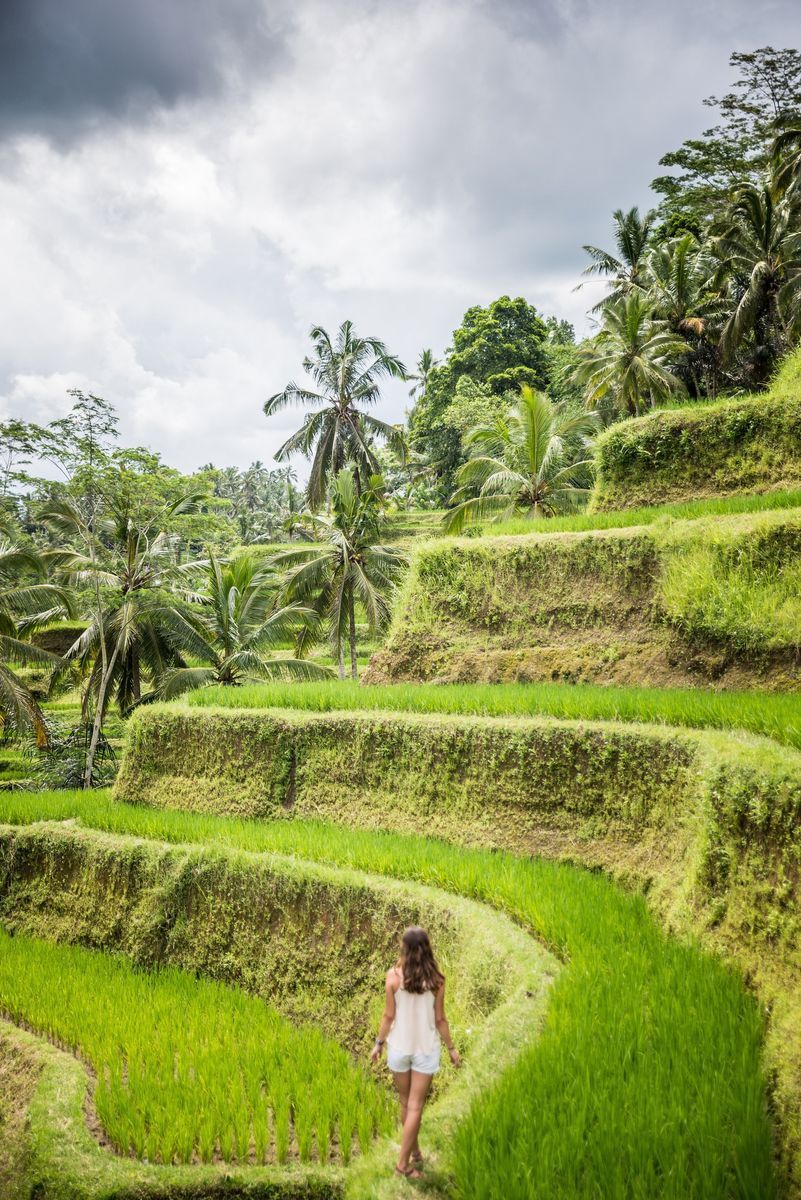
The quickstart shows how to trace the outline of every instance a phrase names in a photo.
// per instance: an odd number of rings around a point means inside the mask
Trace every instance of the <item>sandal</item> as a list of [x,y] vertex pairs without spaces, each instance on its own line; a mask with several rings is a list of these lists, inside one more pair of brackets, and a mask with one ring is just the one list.
[[422,1178],[422,1173],[416,1168],[410,1165],[405,1171],[396,1164],[394,1169],[396,1174],[407,1179],[412,1179],[416,1180]]

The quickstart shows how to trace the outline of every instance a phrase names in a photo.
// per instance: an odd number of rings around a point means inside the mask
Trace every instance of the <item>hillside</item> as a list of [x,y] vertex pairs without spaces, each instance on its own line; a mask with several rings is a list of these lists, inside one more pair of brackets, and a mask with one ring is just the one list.
[[767,492],[797,486],[801,478],[801,351],[797,351],[786,358],[767,393],[660,411],[612,425],[598,440],[596,452],[597,476],[590,507],[597,512],[742,493]]
[[415,556],[385,647],[373,656],[364,680],[371,683],[413,680],[447,682],[560,681],[673,686],[749,687],[794,690],[800,686],[801,618],[798,551],[801,546],[801,509],[580,533],[544,534],[486,539],[443,539],[422,545]]

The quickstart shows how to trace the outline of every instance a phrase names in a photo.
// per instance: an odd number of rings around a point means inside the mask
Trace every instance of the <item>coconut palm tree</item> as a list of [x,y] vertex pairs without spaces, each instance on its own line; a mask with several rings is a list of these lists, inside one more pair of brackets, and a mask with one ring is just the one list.
[[[284,601],[309,604],[327,629],[341,679],[345,677],[345,646],[349,645],[351,676],[357,679],[356,604],[363,608],[371,632],[375,633],[386,626],[390,616],[390,600],[407,559],[398,548],[380,544],[380,516],[383,503],[383,478],[379,475],[369,477],[361,493],[357,490],[355,468],[347,467],[339,471],[332,486],[330,515],[302,514],[296,518],[296,525],[315,540],[312,544],[275,555],[274,566],[288,570],[280,598]],[[313,633],[304,630],[298,640],[298,650],[302,652]]]
[[378,465],[371,443],[374,437],[382,438],[402,457],[405,453],[405,439],[398,427],[383,422],[365,410],[376,403],[380,397],[379,382],[385,378],[406,379],[406,370],[401,360],[390,354],[383,343],[375,337],[357,337],[349,320],[340,326],[334,341],[323,327],[317,326],[311,329],[313,353],[304,359],[303,366],[314,382],[314,389],[304,387],[293,381],[265,402],[264,411],[268,417],[293,404],[317,410],[308,413],[301,428],[282,445],[275,457],[282,461],[298,451],[313,460],[307,487],[307,503],[314,512],[323,504],[330,481],[350,461],[354,463],[353,475],[357,493],[370,475],[377,473]]
[[772,150],[772,182],[775,195],[781,197],[793,190],[798,190],[801,179],[801,127],[796,126],[787,129],[780,133],[774,142]]
[[180,602],[175,590],[198,570],[198,562],[175,564],[167,526],[171,518],[193,511],[198,497],[189,495],[140,520],[123,504],[108,501],[99,517],[89,524],[80,506],[71,497],[53,501],[42,515],[43,522],[64,536],[73,549],[62,551],[59,563],[73,585],[95,589],[97,604],[86,629],[65,655],[90,672],[83,704],[86,718],[93,703],[99,702],[100,682],[104,680],[102,707],[114,696],[122,713],[141,700],[145,677],[155,684],[165,671],[181,659],[170,633],[171,612]]
[[465,442],[471,456],[457,473],[459,488],[451,499],[455,506],[446,516],[444,524],[447,533],[458,533],[468,524],[488,520],[502,520],[518,515],[534,518],[550,515],[573,508],[588,492],[591,475],[591,462],[588,452],[590,441],[598,427],[598,416],[592,412],[571,412],[552,402],[548,396],[524,385],[513,409],[508,416],[499,414],[491,424],[477,426],[466,435]]
[[724,363],[731,362],[735,353],[748,339],[752,341],[751,374],[754,385],[765,386],[778,359],[787,349],[801,327],[801,206],[790,191],[778,200],[774,189],[766,185],[762,187],[747,186],[740,191],[724,219],[714,230],[713,248],[720,264],[717,280],[725,285],[733,303],[733,309],[721,332],[720,349]]
[[607,306],[604,312],[604,326],[597,336],[581,348],[579,364],[574,373],[574,380],[584,388],[585,404],[590,409],[610,402],[614,410],[637,416],[645,406],[653,407],[684,391],[684,385],[673,369],[673,364],[686,350],[686,343],[668,328],[666,322],[653,319],[651,302],[642,291],[637,290]]
[[44,558],[32,549],[17,547],[4,538],[0,543],[0,728],[9,727],[15,731],[32,731],[40,749],[48,744],[48,734],[44,716],[35,698],[15,672],[14,667],[21,665],[56,667],[60,661],[57,656],[31,643],[28,639],[35,630],[50,622],[73,614],[73,603],[69,591],[44,580],[46,570]]
[[618,209],[613,213],[614,235],[617,254],[586,244],[582,247],[592,260],[582,274],[589,276],[601,276],[608,280],[609,292],[591,311],[597,311],[629,294],[633,288],[642,286],[647,250],[656,215],[654,211],[649,211],[641,218],[638,207],[634,206],[628,212]]
[[409,392],[409,396],[414,399],[419,395],[425,393],[432,370],[438,365],[438,360],[434,358],[433,351],[429,349],[424,349],[417,360],[417,372],[407,375],[407,381],[414,381],[413,385]]
[[323,666],[293,658],[276,656],[275,650],[296,638],[300,627],[312,631],[317,621],[317,614],[294,603],[275,609],[277,581],[274,572],[252,556],[240,555],[230,562],[220,561],[211,553],[206,567],[204,589],[193,594],[191,609],[171,614],[171,628],[176,647],[203,665],[181,665],[166,670],[157,688],[160,696],[170,698],[196,688],[212,685],[235,686],[268,678],[316,679],[328,677],[329,673]]
[[674,371],[685,380],[693,396],[716,391],[717,357],[710,335],[718,329],[724,306],[712,286],[716,268],[715,260],[690,232],[657,246],[649,254],[647,262],[647,293],[656,319],[665,322],[666,327],[685,342],[685,352]]

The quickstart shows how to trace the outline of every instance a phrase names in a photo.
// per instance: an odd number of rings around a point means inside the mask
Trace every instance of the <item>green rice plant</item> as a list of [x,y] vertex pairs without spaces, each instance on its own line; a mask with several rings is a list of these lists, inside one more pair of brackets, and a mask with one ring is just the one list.
[[10,935],[0,928],[0,1010],[82,1055],[97,1073],[94,1104],[103,1127],[116,1150],[166,1164],[213,1160],[217,1146],[225,1161],[247,1163],[253,1146],[261,1161],[268,1156],[271,1137],[269,1096],[272,1102],[276,1158],[282,1163],[289,1156],[288,1120],[291,1095],[300,1157],[306,1162],[312,1157],[315,1122],[320,1130],[320,1105],[324,1100],[323,1142],[326,1152],[343,1108],[348,1114],[348,1129],[355,1109],[367,1129],[384,1130],[392,1112],[389,1094],[350,1060],[346,1052],[314,1028],[296,1028],[260,1000],[221,984],[171,968],[148,974],[117,956]]
[[583,512],[559,517],[534,519],[518,518],[486,525],[481,530],[481,537],[509,536],[538,533],[579,532],[640,526],[671,519],[682,520],[801,507],[801,489],[675,502],[618,511],[590,513]]
[[[543,715],[558,718],[652,723],[697,728],[741,729],[801,748],[801,694],[653,688],[551,683],[467,684],[425,684],[405,683],[365,686],[335,680],[323,682],[257,685],[235,689],[208,689],[192,694],[190,704],[204,707],[287,708],[319,712],[365,710],[503,716]],[[801,578],[795,569],[789,588],[798,588],[797,596],[789,596],[787,603],[796,609],[801,591]],[[677,563],[678,585],[687,590],[694,586],[690,578],[681,579],[682,567]]]

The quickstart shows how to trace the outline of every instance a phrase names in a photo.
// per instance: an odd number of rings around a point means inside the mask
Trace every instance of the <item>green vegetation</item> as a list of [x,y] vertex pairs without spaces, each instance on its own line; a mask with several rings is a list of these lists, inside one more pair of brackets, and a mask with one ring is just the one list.
[[520,397],[507,415],[498,415],[492,423],[475,426],[464,438],[470,456],[455,476],[460,486],[451,500],[455,506],[446,518],[445,527],[448,532],[459,532],[466,525],[495,517],[501,520],[519,514],[535,519],[545,515],[555,515],[575,507],[588,491],[590,461],[588,457],[590,440],[597,427],[596,414],[570,412],[557,408],[547,396],[523,385]]
[[[559,1177],[567,1196],[587,1195],[587,1187],[613,1197],[772,1196],[775,1192],[761,1062],[761,1016],[735,976],[694,947],[663,938],[640,896],[621,891],[604,878],[565,865],[482,851],[464,851],[437,841],[298,822],[251,824],[116,805],[98,796],[33,797],[26,812],[17,799],[0,798],[6,820],[12,804],[24,820],[69,813],[83,822],[176,841],[198,840],[279,852],[430,883],[498,906],[553,945],[570,963],[551,991],[548,1015],[540,1039],[524,1052],[493,1087],[474,1092],[468,1118],[460,1124],[455,1146],[442,1166],[453,1171],[459,1196],[493,1196],[500,1185],[512,1196],[528,1196],[530,1177],[542,1188]],[[525,1160],[534,1174],[522,1178],[516,1164]],[[615,1145],[615,1172],[609,1172],[609,1146]]]
[[764,492],[796,486],[801,478],[801,350],[787,358],[767,394],[717,401],[710,404],[674,408],[611,426],[597,441],[597,481],[590,508],[604,510],[703,498],[716,498],[740,492]]
[[707,684],[742,690],[755,686],[796,691],[799,685],[797,650],[801,642],[801,604],[795,576],[801,528],[799,510],[777,511],[669,522],[611,530],[485,539],[445,539],[422,544],[416,554],[384,648],[374,656],[365,679],[372,683],[430,680],[444,682],[566,681],[676,687]]
[[384,343],[374,337],[358,337],[351,321],[344,321],[333,339],[321,325],[311,328],[312,354],[304,359],[304,370],[311,376],[316,391],[292,382],[264,403],[264,413],[271,416],[292,405],[318,410],[308,413],[301,428],[286,441],[276,454],[278,460],[300,452],[313,459],[306,493],[310,509],[315,512],[326,501],[328,486],[336,475],[351,461],[355,467],[357,486],[379,472],[379,465],[371,441],[378,435],[402,458],[405,452],[405,439],[397,427],[382,421],[366,410],[374,405],[380,396],[380,380],[388,378],[406,379],[406,368],[397,357],[389,353]]
[[[471,901],[412,883],[302,861],[295,855],[245,853],[224,837],[225,821],[216,845],[187,846],[192,837],[150,840],[107,835],[74,825],[31,824],[31,806],[21,818],[26,828],[0,828],[0,911],[4,925],[15,934],[119,951],[141,967],[179,967],[261,996],[294,1022],[302,1036],[308,1023],[334,1035],[365,1059],[382,1001],[381,982],[405,925],[422,921],[430,929],[449,980],[449,1010],[456,1037],[474,1063],[458,1074],[445,1067],[437,1081],[438,1102],[430,1123],[439,1148],[450,1141],[450,1123],[467,1110],[478,1080],[489,1081],[511,1064],[539,1027],[547,985],[559,967],[554,959],[506,917]],[[62,1144],[60,1154],[40,1163],[40,1143],[54,1132],[49,1107],[34,1129],[37,1165],[50,1181],[75,1162],[75,1146]],[[139,1166],[101,1153],[95,1144],[94,1169],[102,1159],[121,1195],[138,1195]],[[267,1177],[254,1175],[253,1196],[307,1195],[290,1189],[272,1164]],[[385,1164],[374,1154],[358,1161],[372,1184],[386,1175]],[[69,792],[14,798],[62,807]],[[99,793],[81,793],[92,809],[120,810]],[[339,1195],[344,1176],[327,1172],[329,1195]],[[201,1166],[194,1166],[196,1196],[206,1195]],[[74,1195],[96,1194],[80,1173]],[[149,813],[140,806],[130,811],[134,820]],[[85,1129],[79,1100],[78,1126]]]
[[306,604],[319,626],[307,625],[298,637],[297,648],[302,653],[312,641],[317,627],[325,630],[338,665],[340,679],[345,678],[345,647],[349,649],[351,677],[355,679],[358,675],[356,610],[359,605],[367,619],[369,632],[374,638],[387,626],[391,613],[390,599],[407,561],[397,548],[380,543],[383,500],[383,478],[373,475],[360,483],[357,471],[343,467],[331,481],[331,517],[308,513],[298,518],[297,524],[312,540],[312,544],[284,552],[275,558],[275,567],[286,571],[279,597],[290,604]]
[[274,683],[240,688],[234,693],[222,688],[210,688],[189,697],[193,706],[257,709],[280,708],[320,712],[364,710],[462,714],[482,716],[514,716],[545,715],[562,719],[621,721],[701,728],[743,729],[801,749],[801,694],[746,692],[716,692],[699,689],[623,688],[586,685],[544,684],[456,684],[436,686],[411,683],[359,686],[328,681],[298,685]]
[[[573,513],[568,515],[534,520],[527,518],[515,518],[486,525],[481,530],[482,537],[519,535],[535,533],[583,532],[647,525],[667,519],[688,520],[704,517],[733,515],[801,507],[801,489],[754,494],[743,494],[654,505],[641,508]],[[436,531],[432,529],[428,532],[433,536]]]
[[0,1008],[15,1021],[22,1021],[81,1054],[98,1076],[92,1103],[116,1151],[161,1163],[211,1162],[218,1153],[226,1161],[285,1162],[293,1151],[305,1162],[314,1157],[327,1163],[335,1141],[342,1161],[349,1162],[355,1136],[364,1154],[377,1133],[388,1133],[393,1124],[388,1095],[352,1064],[345,1052],[313,1028],[298,1030],[260,1001],[231,988],[172,969],[146,974],[121,959],[74,947],[62,947],[20,936],[12,938],[0,930]]

